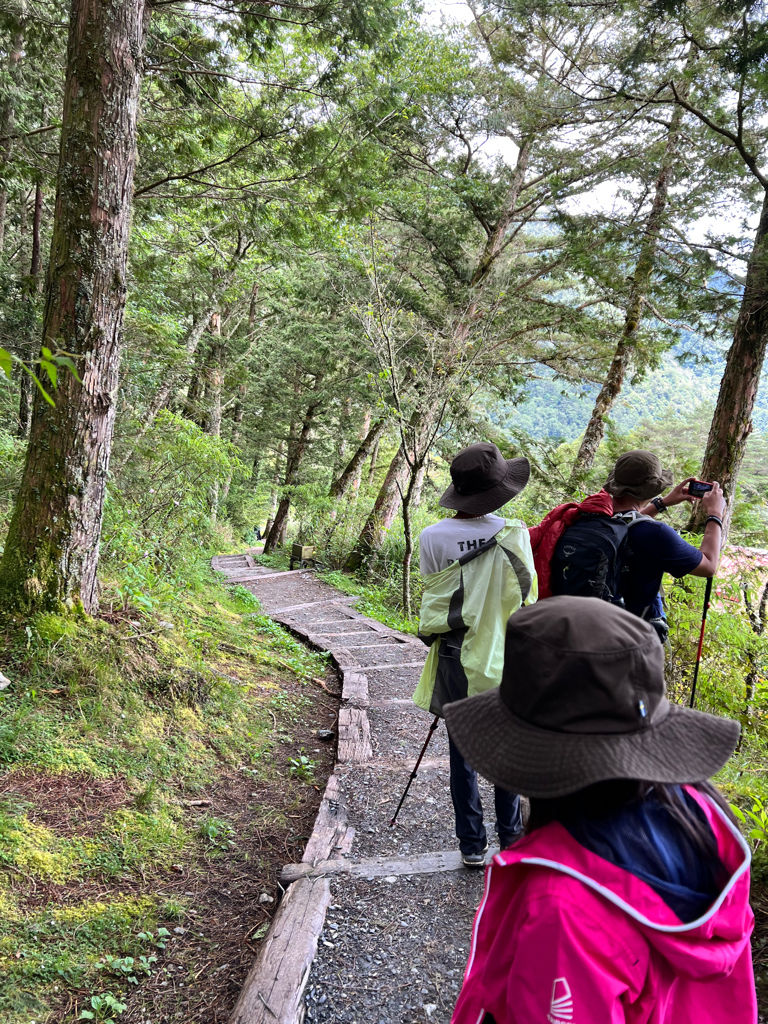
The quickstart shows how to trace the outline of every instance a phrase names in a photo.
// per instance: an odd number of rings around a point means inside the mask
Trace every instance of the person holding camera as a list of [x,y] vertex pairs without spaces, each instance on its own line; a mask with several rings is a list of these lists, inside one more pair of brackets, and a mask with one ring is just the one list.
[[[613,497],[614,515],[638,513],[629,530],[628,545],[623,557],[621,592],[626,609],[654,625],[663,642],[668,631],[660,591],[663,573],[679,578],[688,575],[711,577],[717,573],[720,557],[723,518],[726,504],[719,482],[703,483],[690,476],[661,496],[661,492],[672,484],[672,473],[663,469],[658,458],[651,451],[635,450],[624,454],[616,462],[603,488]],[[654,519],[671,506],[700,499],[708,515],[700,547],[687,543],[672,527]]]

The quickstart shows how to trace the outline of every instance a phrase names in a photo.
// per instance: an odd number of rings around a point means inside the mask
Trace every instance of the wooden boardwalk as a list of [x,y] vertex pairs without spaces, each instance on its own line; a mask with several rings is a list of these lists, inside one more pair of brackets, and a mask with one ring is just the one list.
[[[218,557],[212,561],[227,583],[245,586],[259,598],[263,611],[314,648],[329,652],[342,680],[337,759],[301,864],[284,866],[280,882],[288,888],[230,1020],[230,1024],[295,1024],[306,1019],[339,1024],[383,1019],[393,1024],[449,1022],[469,943],[471,920],[480,895],[482,873],[464,871],[457,848],[448,788],[447,737],[443,726],[437,731],[394,830],[388,823],[429,728],[430,718],[410,701],[427,651],[417,639],[359,614],[352,606],[354,601],[305,572],[278,573],[256,565],[250,555]],[[441,945],[446,983],[431,977],[425,961],[421,987],[414,986],[420,955],[401,947],[428,937],[437,928],[446,900],[445,927],[450,934]],[[376,903],[381,930],[372,938],[367,916],[359,914],[358,884],[365,885],[365,901]],[[400,967],[392,966],[380,974],[378,965],[398,963],[398,955],[412,962],[408,986],[400,984]],[[355,953],[366,948],[362,970]]]

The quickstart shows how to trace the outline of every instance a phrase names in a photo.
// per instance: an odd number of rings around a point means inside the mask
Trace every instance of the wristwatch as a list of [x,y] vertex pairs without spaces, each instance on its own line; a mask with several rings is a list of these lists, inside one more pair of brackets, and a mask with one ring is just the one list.
[[661,496],[654,497],[656,498],[651,499],[650,504],[654,505],[658,512],[662,512],[666,511],[668,507]]

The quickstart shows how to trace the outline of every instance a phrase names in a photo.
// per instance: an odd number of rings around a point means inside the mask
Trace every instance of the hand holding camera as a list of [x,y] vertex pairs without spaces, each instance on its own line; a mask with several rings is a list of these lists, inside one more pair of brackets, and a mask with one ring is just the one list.
[[711,489],[701,497],[702,504],[708,516],[712,515],[722,519],[725,513],[726,507],[726,501],[719,483],[714,482],[710,485]]

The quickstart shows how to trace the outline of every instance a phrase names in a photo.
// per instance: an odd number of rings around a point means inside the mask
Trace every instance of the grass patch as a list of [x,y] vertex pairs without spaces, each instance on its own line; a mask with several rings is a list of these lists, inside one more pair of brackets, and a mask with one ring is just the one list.
[[[280,836],[280,858],[285,857],[286,843],[303,843],[305,825],[294,824],[317,793],[291,777],[288,754],[300,756],[308,737],[302,719],[314,709],[301,683],[325,674],[326,662],[261,613],[254,595],[242,588],[222,588],[208,569],[200,566],[192,579],[152,613],[122,608],[89,620],[43,614],[22,622],[7,618],[0,629],[0,665],[12,684],[0,694],[0,1017],[3,1023],[120,1019],[123,1003],[155,983],[161,996],[166,944],[177,950],[197,905],[177,879],[200,877],[239,857],[243,865]],[[241,788],[230,813],[197,810],[223,775]],[[267,912],[249,895],[261,925]],[[242,946],[233,925],[232,940]]]
[[373,618],[398,631],[415,634],[418,632],[418,614],[408,617],[393,603],[390,591],[387,587],[363,583],[355,577],[338,570],[331,570],[318,574],[320,579],[349,595],[359,595],[361,599],[356,605],[357,610],[368,617]]

